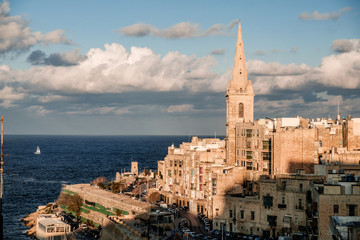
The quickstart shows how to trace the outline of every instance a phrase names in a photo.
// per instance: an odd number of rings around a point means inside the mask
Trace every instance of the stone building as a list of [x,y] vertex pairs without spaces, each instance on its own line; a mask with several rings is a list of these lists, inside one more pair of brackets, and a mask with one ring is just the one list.
[[[306,119],[299,116],[290,118],[281,117],[254,120],[254,93],[251,82],[247,77],[245,57],[240,22],[239,24],[232,78],[229,82],[226,94],[226,135],[224,140],[213,138],[200,139],[194,136],[191,142],[184,142],[178,147],[170,146],[164,160],[158,162],[159,177],[157,187],[169,205],[175,203],[181,206],[188,206],[191,212],[196,213],[200,212],[213,219],[213,228],[234,233],[277,237],[283,235],[300,233],[312,239],[328,239],[331,207],[325,207],[335,195],[341,209],[341,214],[350,214],[360,215],[358,207],[354,207],[356,201],[360,202],[358,194],[359,189],[356,184],[351,185],[352,192],[349,196],[349,183],[338,186],[326,186],[335,181],[339,183],[343,176],[336,179],[326,171],[331,166],[336,172],[341,170],[333,166],[360,166],[360,118],[340,118],[339,113],[335,120],[322,118],[314,119]],[[356,167],[342,167],[342,171],[357,176]],[[320,220],[317,214],[324,214],[325,220]],[[328,189],[326,194],[318,189]],[[333,190],[337,194],[329,194]]]
[[178,149],[172,145],[168,149],[168,154],[163,161],[158,161],[160,179],[158,186],[164,198],[166,203],[175,203],[181,206],[188,206],[192,212],[199,212],[206,213],[207,215],[211,214],[211,208],[208,199],[211,199],[211,196],[221,189],[221,185],[217,185],[212,173],[213,169],[222,168],[227,167],[224,165],[225,157],[225,142],[219,139],[200,139],[193,137],[190,143],[182,143]]
[[237,123],[242,122],[253,122],[253,115],[254,94],[252,86],[251,81],[247,79],[247,74],[246,65],[243,42],[240,21],[238,31],[238,32],[232,77],[228,85],[226,96],[226,135],[225,139],[226,143],[226,149],[227,153],[226,158],[228,165],[235,165],[235,127]]
[[322,184],[313,184],[312,189],[312,207],[309,213],[310,217],[309,222],[310,227],[317,232],[318,239],[330,239],[331,237],[329,230],[330,220],[330,216],[360,216],[360,185],[359,181],[360,171],[360,165],[343,165],[335,163],[334,164],[324,165],[319,165],[315,166],[316,173],[326,175],[326,182]]

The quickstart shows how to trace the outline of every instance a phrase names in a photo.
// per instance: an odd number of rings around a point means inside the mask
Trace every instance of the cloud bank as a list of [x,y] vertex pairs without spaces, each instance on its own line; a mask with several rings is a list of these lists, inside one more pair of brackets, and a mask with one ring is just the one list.
[[[213,70],[217,63],[213,56],[196,57],[182,54],[178,52],[170,52],[162,56],[148,48],[132,47],[129,51],[118,43],[105,44],[104,49],[96,48],[90,49],[84,56],[79,54],[77,50],[67,53],[58,53],[58,62],[50,60],[52,55],[47,55],[41,51],[33,51],[27,59],[35,66],[27,70],[16,70],[4,65],[0,66],[0,106],[8,108],[17,108],[24,106],[30,111],[35,111],[43,115],[56,112],[62,112],[69,115],[127,115],[139,112],[150,114],[193,114],[221,112],[224,107],[223,95],[232,74],[232,68],[223,73],[217,73]],[[360,52],[358,48],[359,39],[345,40],[333,41],[332,48],[339,53],[324,57],[318,68],[302,64],[281,64],[277,62],[266,62],[259,60],[248,60],[247,65],[248,75],[253,84],[255,95],[256,113],[266,115],[278,112],[292,116],[296,113],[306,117],[306,114],[323,113],[325,109],[310,108],[311,104],[331,106],[333,98],[341,99],[341,104],[352,104],[360,100],[359,92],[360,86]],[[355,105],[351,111],[360,114]]]

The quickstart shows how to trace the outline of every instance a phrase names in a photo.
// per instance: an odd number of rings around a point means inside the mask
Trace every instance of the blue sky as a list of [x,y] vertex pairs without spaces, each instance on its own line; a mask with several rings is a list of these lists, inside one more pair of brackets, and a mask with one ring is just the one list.
[[255,94],[255,118],[275,117],[278,112],[280,117],[335,117],[338,100],[340,104],[342,116],[350,115],[360,117],[360,13],[358,1],[138,1],[109,1],[81,0],[73,1],[17,0],[2,2],[0,9],[0,112],[4,115],[7,134],[92,134],[101,135],[116,134],[179,134],[184,135],[225,134],[225,91],[231,76],[236,41],[237,21],[241,21],[249,78],[253,83]]

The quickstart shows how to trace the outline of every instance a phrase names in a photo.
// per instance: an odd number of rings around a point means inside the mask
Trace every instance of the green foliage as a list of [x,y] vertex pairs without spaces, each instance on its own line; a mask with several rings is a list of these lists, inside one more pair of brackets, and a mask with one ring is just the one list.
[[72,191],[66,189],[62,189],[62,192],[69,193],[67,194],[73,195],[77,195],[77,193],[76,192],[72,192]]
[[70,195],[63,192],[62,192],[59,197],[57,201],[60,206],[62,205],[65,206],[68,211],[73,212],[77,215],[75,216],[79,216],[80,214],[81,207],[83,203],[83,199],[78,195]]
[[78,195],[72,195],[71,194],[70,199],[68,206],[68,208],[71,212],[72,211],[76,213],[76,216],[80,216],[80,212],[83,201],[83,199]]

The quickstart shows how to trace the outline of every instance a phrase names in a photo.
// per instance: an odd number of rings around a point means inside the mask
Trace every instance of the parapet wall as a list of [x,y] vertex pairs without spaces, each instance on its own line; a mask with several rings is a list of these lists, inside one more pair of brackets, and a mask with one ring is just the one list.
[[120,239],[125,240],[143,240],[146,238],[141,237],[140,233],[138,233],[132,229],[128,226],[124,224],[120,221],[112,220],[108,218],[104,218],[104,224],[101,233],[100,240],[116,240]]

